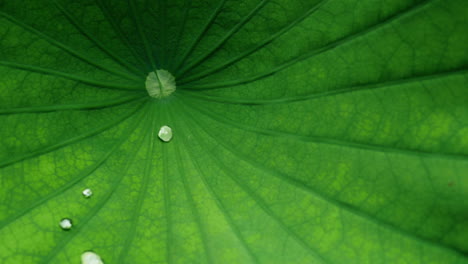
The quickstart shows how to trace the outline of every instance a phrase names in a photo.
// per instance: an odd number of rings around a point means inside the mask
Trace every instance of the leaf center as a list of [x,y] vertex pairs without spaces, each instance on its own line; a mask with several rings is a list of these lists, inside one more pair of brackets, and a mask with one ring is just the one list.
[[168,96],[173,93],[176,89],[176,85],[175,78],[171,73],[166,70],[159,69],[149,73],[146,79],[145,85],[148,93],[150,97],[157,98],[163,98]]

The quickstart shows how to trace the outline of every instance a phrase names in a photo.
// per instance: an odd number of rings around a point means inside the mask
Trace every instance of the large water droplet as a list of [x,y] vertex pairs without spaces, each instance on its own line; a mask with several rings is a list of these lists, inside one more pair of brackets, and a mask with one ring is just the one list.
[[92,196],[93,194],[92,190],[88,188],[84,190],[83,189],[82,193],[85,198],[88,198]]
[[161,98],[166,97],[173,93],[176,89],[175,77],[170,73],[166,70],[160,69],[149,73],[146,79],[145,85],[148,93],[151,97],[157,98]]
[[65,230],[70,230],[72,227],[72,223],[71,219],[65,218],[61,220],[59,224],[62,229]]
[[84,264],[103,264],[103,262],[99,255],[91,251],[85,251],[81,256],[81,263]]
[[170,127],[166,126],[162,126],[159,131],[158,135],[161,140],[165,142],[169,142],[172,138],[172,129]]

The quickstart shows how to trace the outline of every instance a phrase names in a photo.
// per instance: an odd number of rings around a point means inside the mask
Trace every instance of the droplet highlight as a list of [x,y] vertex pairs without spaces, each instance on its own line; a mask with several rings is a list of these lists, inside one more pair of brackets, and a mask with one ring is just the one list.
[[86,198],[88,198],[92,196],[93,194],[92,190],[88,188],[86,190],[85,188],[82,192],[82,195]]
[[163,98],[168,96],[176,90],[176,86],[175,77],[169,72],[166,70],[160,69],[149,73],[146,79],[145,84],[146,89],[149,95],[154,98]]
[[170,127],[166,126],[162,126],[159,131],[158,136],[161,140],[165,142],[169,142],[172,138],[173,135],[172,130]]
[[84,264],[103,264],[103,262],[100,256],[97,254],[91,251],[85,251],[81,256],[81,263]]
[[67,218],[65,218],[61,220],[59,224],[62,229],[65,230],[69,230],[71,229],[73,224],[72,225],[72,220]]

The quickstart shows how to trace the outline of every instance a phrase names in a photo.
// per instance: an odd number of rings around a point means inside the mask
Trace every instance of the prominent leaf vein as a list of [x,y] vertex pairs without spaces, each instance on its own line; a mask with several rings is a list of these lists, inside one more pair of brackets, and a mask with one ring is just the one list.
[[208,242],[206,231],[201,222],[201,218],[197,208],[196,208],[194,199],[193,198],[192,192],[189,187],[187,181],[185,174],[182,170],[182,160],[180,151],[179,147],[175,146],[177,158],[176,159],[177,169],[182,181],[183,186],[188,202],[192,215],[194,218],[198,228],[204,249],[206,259],[208,263],[215,263],[212,258],[211,251],[207,243]]
[[143,100],[147,98],[146,96],[142,97],[142,96],[135,97],[134,95],[129,97],[123,97],[112,100],[100,101],[84,103],[68,104],[49,105],[37,106],[24,107],[12,108],[0,109],[0,115],[18,114],[31,113],[45,113],[57,111],[91,110],[104,109],[130,103],[137,101]]
[[[313,58],[318,55],[334,49],[347,43],[360,38],[385,26],[401,19],[415,14],[428,5],[432,0],[426,0],[409,8],[403,12],[399,13],[380,21],[372,26],[358,32],[337,40],[317,49],[312,50],[275,67],[268,71],[242,79],[237,80],[233,80],[216,83],[213,82],[204,84],[203,83],[194,85],[190,85],[191,89],[214,89],[234,86],[242,84],[245,84],[260,80],[280,72],[302,61]],[[179,86],[187,89],[186,84]]]
[[[301,246],[306,249],[309,250],[316,259],[322,263],[331,263],[323,257],[316,249],[312,247],[306,242],[297,234],[290,229],[273,211],[271,211],[265,201],[260,197],[237,177],[235,172],[233,172],[229,166],[225,166],[219,159],[219,158],[210,151],[206,151],[209,155],[215,162],[221,170],[241,188],[246,194],[250,196],[267,215],[279,225],[281,229],[282,229]],[[192,126],[198,127],[204,130],[199,123],[192,122]],[[204,137],[197,135],[197,133],[194,129],[193,132],[197,138],[203,139]],[[219,143],[220,141],[216,138],[208,134],[213,140]]]
[[155,57],[156,55],[152,52],[151,47],[151,46],[144,31],[143,30],[141,21],[140,17],[137,13],[136,7],[134,2],[136,1],[134,0],[127,0],[128,4],[129,2],[130,10],[131,14],[137,30],[139,36],[142,42],[148,59],[152,67],[152,69],[157,69],[157,62],[155,61]]
[[23,70],[50,75],[67,79],[80,82],[91,85],[113,90],[122,90],[136,92],[141,92],[141,88],[136,85],[120,84],[116,82],[112,82],[100,81],[91,79],[73,74],[63,72],[51,69],[38,66],[17,63],[13,62],[5,61],[0,61],[0,66],[2,66],[16,69]]
[[[198,174],[201,179],[204,186],[208,191],[209,195],[213,198],[219,210],[223,215],[224,218],[235,235],[240,242],[242,247],[246,250],[249,256],[255,263],[259,263],[257,256],[254,253],[245,240],[240,231],[235,224],[233,220],[229,214],[227,209],[224,205],[211,186],[208,182],[205,174],[202,170],[200,164],[192,152],[192,148],[188,148],[187,154],[191,156],[190,161],[198,172]],[[182,129],[185,127],[180,122],[179,124],[184,133],[190,134],[190,129]],[[185,147],[190,145],[188,143],[183,136],[181,139],[184,143]]]
[[94,36],[88,33],[84,27],[78,22],[74,16],[67,11],[65,7],[64,7],[55,0],[53,1],[56,6],[64,15],[75,28],[88,39],[92,42],[102,51],[115,61],[126,68],[131,71],[135,74],[142,77],[146,77],[142,69],[138,68],[114,53]]
[[[178,62],[175,68],[175,73],[177,73],[185,62],[189,57],[197,46],[201,40],[206,34],[209,29],[213,23],[214,19],[215,20],[222,10],[222,9],[227,1],[228,0],[221,0],[218,6],[216,7],[204,26],[203,29],[198,36],[193,42],[190,46],[190,48],[182,55],[182,59]],[[180,76],[176,74],[177,77]]]
[[117,119],[109,124],[104,125],[97,128],[89,132],[81,134],[77,136],[68,139],[40,149],[24,154],[21,156],[15,157],[5,161],[0,162],[0,168],[3,168],[25,160],[38,157],[45,154],[49,153],[62,148],[91,137],[102,133],[114,127],[129,118],[142,108],[144,104],[142,104],[134,110],[120,118]]
[[114,19],[115,15],[114,17],[109,10],[109,8],[101,1],[103,0],[95,0],[96,3],[104,16],[104,17],[109,24],[110,24],[114,31],[120,39],[132,54],[134,58],[138,60],[142,65],[145,65],[145,63],[135,49],[135,46],[131,44],[127,36],[116,22]]
[[256,7],[243,19],[230,30],[219,42],[215,44],[214,48],[213,48],[205,54],[203,55],[192,63],[183,68],[179,71],[177,73],[178,76],[184,76],[188,72],[203,62],[212,55],[221,47],[234,35],[246,24],[271,0],[263,0],[258,3]]
[[399,79],[381,82],[377,82],[359,85],[355,85],[337,89],[294,96],[269,99],[250,99],[227,97],[207,95],[199,92],[187,89],[181,89],[177,92],[185,96],[220,103],[244,105],[264,105],[275,104],[290,103],[304,101],[350,93],[361,92],[371,90],[386,89],[412,83],[430,81],[441,78],[446,78],[458,75],[466,75],[468,71],[466,67],[461,68],[445,72],[440,72],[417,76],[406,77]]
[[307,142],[312,142],[318,144],[325,144],[357,149],[361,149],[385,153],[392,153],[406,155],[417,156],[423,158],[434,158],[452,160],[461,160],[465,161],[468,160],[468,156],[464,154],[448,153],[435,153],[433,152],[415,149],[409,149],[399,148],[381,145],[366,144],[324,137],[307,135],[299,135],[282,131],[275,131],[238,123],[228,119],[216,113],[210,112],[198,107],[184,99],[184,101],[194,109],[220,123],[229,126],[233,126],[243,130],[259,134],[270,136],[280,137]]
[[290,23],[290,24],[284,27],[277,32],[273,34],[268,38],[257,45],[226,62],[217,67],[195,75],[186,75],[186,78],[183,77],[178,80],[181,85],[188,83],[199,80],[207,76],[215,73],[222,70],[235,63],[260,50],[280,37],[292,29],[314,13],[329,0],[321,0],[306,12],[306,13]]
[[[107,203],[114,194],[119,185],[131,164],[132,164],[132,157],[126,164],[125,169],[121,172],[119,177],[113,182],[110,192],[95,206],[92,209],[82,221],[80,222],[73,228],[72,232],[64,234],[64,239],[59,242],[56,246],[42,261],[42,263],[47,264],[64,248],[77,236],[98,213]],[[135,131],[138,126],[134,124],[135,125],[128,128],[132,128],[130,134],[124,134],[122,137],[122,141],[119,146],[129,139],[131,134]],[[143,119],[144,115],[141,115],[138,119],[139,123]],[[134,155],[133,160],[134,158],[137,155]]]
[[[4,228],[10,224],[28,213],[35,208],[43,204],[53,198],[65,192],[70,189],[77,184],[94,173],[98,169],[114,154],[117,149],[125,143],[127,137],[122,136],[118,142],[114,145],[98,160],[92,165],[83,171],[76,177],[62,186],[50,193],[45,196],[38,199],[28,206],[24,208],[18,213],[0,222],[0,230]],[[136,127],[132,125],[128,128]],[[131,129],[133,131],[136,129]],[[130,131],[130,129],[126,130]]]
[[[155,121],[154,112],[154,107],[153,107],[150,115],[151,115],[150,127],[147,131],[147,136],[149,140],[149,145],[146,156],[146,163],[140,188],[138,195],[137,202],[133,209],[132,216],[130,222],[130,226],[127,231],[127,235],[124,241],[123,246],[118,259],[118,263],[125,263],[129,251],[132,247],[131,246],[136,234],[137,229],[139,226],[138,224],[145,197],[147,194],[148,184],[153,167],[152,164],[154,152],[154,137],[155,139],[154,130],[154,125]],[[153,104],[149,100],[148,104]]]
[[64,44],[54,39],[34,28],[21,22],[15,18],[1,11],[0,10],[0,15],[18,26],[34,34],[60,49],[81,60],[97,68],[129,80],[136,81],[140,81],[140,78],[134,74],[130,74],[125,72],[118,71],[95,62],[95,59],[89,58],[85,55],[81,53],[76,51]]
[[[217,143],[236,157],[250,165],[275,177],[288,184],[304,191],[319,199],[340,209],[384,228],[423,243],[459,253],[463,256],[464,252],[456,248],[444,244],[440,241],[436,241],[420,235],[418,234],[412,233],[407,230],[392,223],[376,217],[377,213],[373,215],[367,212],[362,210],[354,205],[342,201],[328,195],[311,186],[307,182],[301,181],[275,169],[269,168],[253,159],[246,158],[240,151],[236,150],[236,147],[219,139],[204,126],[205,122],[198,118],[194,115],[190,115],[195,124],[199,127]],[[425,173],[429,173],[427,169]]]

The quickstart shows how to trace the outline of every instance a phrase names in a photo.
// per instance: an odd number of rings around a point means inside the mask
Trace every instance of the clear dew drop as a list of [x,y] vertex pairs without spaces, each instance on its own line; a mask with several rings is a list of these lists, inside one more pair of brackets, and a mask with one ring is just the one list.
[[169,142],[172,138],[172,129],[170,127],[166,126],[162,126],[159,131],[158,136],[161,140],[165,142]]
[[88,198],[92,196],[93,194],[92,190],[88,188],[86,190],[85,188],[82,192],[82,195],[86,198]]
[[85,251],[81,256],[81,263],[84,264],[103,264],[103,262],[99,255],[91,251]]
[[73,224],[72,223],[71,219],[65,218],[61,220],[59,224],[62,229],[65,230],[69,230],[71,229]]
[[149,95],[154,98],[163,98],[168,96],[173,93],[176,89],[176,85],[175,78],[171,73],[166,70],[159,69],[149,73],[146,79],[145,84],[146,89]]

